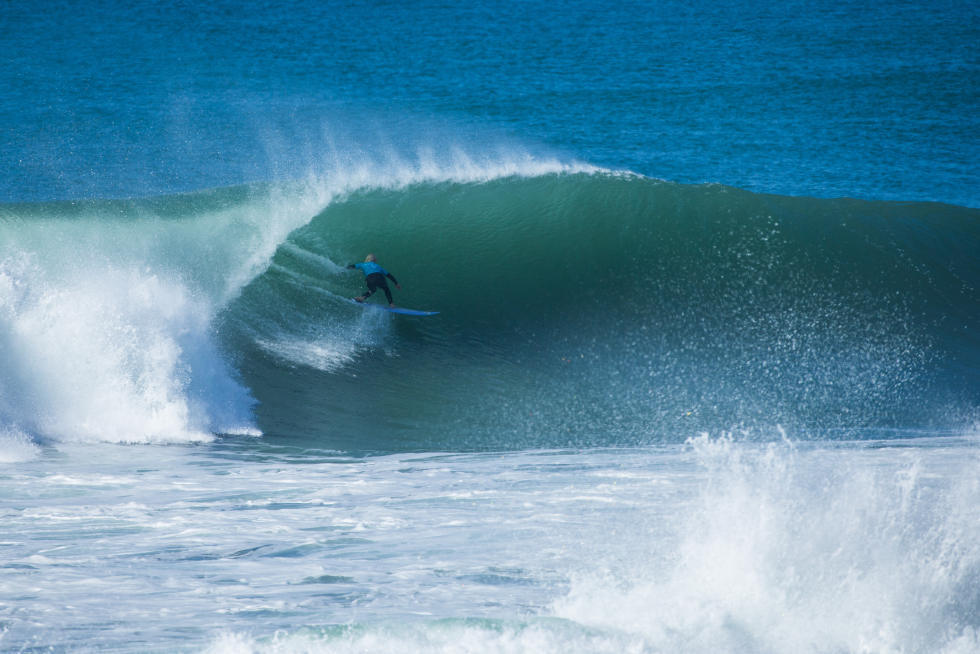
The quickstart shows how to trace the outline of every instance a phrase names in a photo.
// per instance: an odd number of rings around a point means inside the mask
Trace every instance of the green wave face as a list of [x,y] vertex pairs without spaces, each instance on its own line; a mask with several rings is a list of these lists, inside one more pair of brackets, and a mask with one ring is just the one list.
[[[789,426],[819,438],[853,435],[867,428],[953,428],[975,419],[980,347],[975,329],[978,315],[978,211],[937,204],[908,204],[761,196],[719,186],[680,186],[628,174],[562,173],[474,182],[418,183],[392,189],[364,189],[340,196],[281,243],[268,268],[221,315],[222,337],[258,402],[258,421],[264,432],[346,449],[439,448],[454,449],[636,444],[686,438],[703,431],[744,430],[768,435]],[[442,311],[436,318],[408,319],[366,312],[344,300],[362,290],[362,276],[343,267],[370,252],[400,280],[395,302],[408,307]]]
[[[317,447],[367,451],[627,445],[683,440],[702,432],[741,430],[768,438],[786,428],[817,438],[851,437],[868,429],[958,429],[976,424],[980,379],[979,211],[951,206],[761,196],[721,186],[682,186],[633,175],[548,165],[514,174],[461,168],[459,174],[408,172],[382,184],[346,179],[232,188],[132,201],[92,201],[0,207],[0,428],[43,438],[155,442],[209,439],[216,433],[255,433]],[[441,313],[421,319],[367,310],[348,301],[364,289],[363,275],[345,268],[371,252],[398,278],[397,304]]]

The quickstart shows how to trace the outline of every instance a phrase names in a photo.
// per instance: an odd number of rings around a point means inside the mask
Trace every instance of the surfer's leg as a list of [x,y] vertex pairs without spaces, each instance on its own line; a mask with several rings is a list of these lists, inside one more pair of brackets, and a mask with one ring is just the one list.
[[379,289],[383,290],[388,301],[389,305],[393,305],[393,299],[389,288],[383,275],[379,273],[373,273],[367,277],[366,280],[369,290],[368,296]]
[[373,274],[367,276],[365,280],[368,288],[367,292],[361,297],[365,298],[365,299],[369,297],[379,288],[378,279],[381,275]]

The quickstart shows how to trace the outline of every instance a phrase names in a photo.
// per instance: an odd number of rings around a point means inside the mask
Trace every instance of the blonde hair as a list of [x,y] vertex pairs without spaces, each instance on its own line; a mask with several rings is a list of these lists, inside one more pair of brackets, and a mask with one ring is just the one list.
[[365,259],[366,262],[372,262],[376,261],[376,258],[374,254],[368,254]]

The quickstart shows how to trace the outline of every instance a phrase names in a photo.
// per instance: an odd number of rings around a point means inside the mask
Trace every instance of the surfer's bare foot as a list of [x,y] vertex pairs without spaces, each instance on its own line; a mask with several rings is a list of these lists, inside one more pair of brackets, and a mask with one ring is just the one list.
[[359,296],[352,299],[356,300],[354,301],[360,302],[364,302],[365,298],[361,296]]
[[395,305],[392,303],[390,303],[389,306],[391,308],[395,308]]

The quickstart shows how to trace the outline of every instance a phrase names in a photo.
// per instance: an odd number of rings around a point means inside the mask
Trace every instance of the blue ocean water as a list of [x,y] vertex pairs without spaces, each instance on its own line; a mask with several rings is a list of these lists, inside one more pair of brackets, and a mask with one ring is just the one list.
[[227,2],[170,5],[87,3],[80,7],[45,7],[20,2],[4,8],[3,146],[1,198],[11,200],[148,195],[268,179],[320,163],[330,142],[397,146],[401,141],[438,150],[462,138],[487,146],[509,138],[526,147],[551,149],[598,165],[686,183],[720,183],[749,190],[802,196],[937,201],[976,207],[978,8],[971,2],[793,3],[764,8],[736,2],[661,2],[475,3],[462,8],[442,3],[288,3],[246,8]]
[[[0,650],[15,652],[980,652],[980,202],[978,176],[980,8],[969,2],[787,3],[765,7],[742,2],[220,3],[6,3],[0,12],[0,410]],[[421,319],[366,310],[347,299],[363,292],[363,277],[346,269],[370,252],[399,279],[398,305],[441,312]]]

